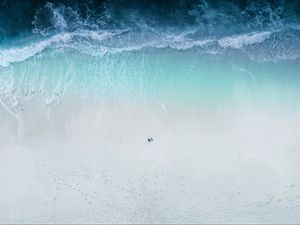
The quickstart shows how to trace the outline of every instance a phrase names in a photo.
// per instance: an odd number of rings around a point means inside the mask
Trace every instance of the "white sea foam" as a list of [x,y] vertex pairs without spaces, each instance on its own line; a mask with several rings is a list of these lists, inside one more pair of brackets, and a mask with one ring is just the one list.
[[[0,66],[7,67],[11,64],[17,62],[21,62],[26,60],[36,55],[52,45],[57,43],[64,44],[65,47],[70,47],[74,48],[78,50],[82,50],[82,52],[86,52],[79,46],[83,44],[83,48],[86,47],[83,43],[77,42],[70,44],[70,41],[76,38],[82,38],[89,39],[95,41],[103,41],[112,37],[120,34],[125,31],[117,31],[111,32],[105,31],[101,32],[93,31],[74,31],[76,32],[58,34],[48,38],[29,45],[23,47],[4,49],[0,49]],[[103,55],[103,51],[96,54],[90,54],[96,56]],[[106,47],[101,47],[102,51]],[[96,49],[99,50],[99,48]]]
[[11,63],[20,62],[32,57],[37,54],[41,52],[52,44],[54,43],[61,42],[67,42],[72,37],[68,34],[60,34],[58,35],[52,36],[51,38],[37,42],[38,43],[31,44],[27,46],[19,48],[12,48],[8,49],[0,50],[0,66],[5,67],[9,66]]
[[295,30],[300,30],[300,24],[290,24],[289,27]]
[[261,43],[270,37],[271,33],[272,32],[265,31],[267,32],[254,33],[248,34],[236,35],[228,37],[225,37],[219,40],[218,43],[220,46],[225,48],[229,47],[233,48],[238,49],[242,48],[243,46],[257,44],[257,43]]
[[96,41],[103,41],[114,37],[114,36],[123,34],[127,30],[117,30],[112,32],[108,31],[101,31],[83,30],[78,30],[70,34],[73,36],[71,37],[78,37],[87,38]]
[[186,41],[188,40],[177,42],[169,42],[168,45],[171,48],[181,50],[185,50],[190,49],[196,47],[202,47],[210,43],[214,42],[214,40],[209,39],[205,39],[203,40],[192,40]]
[[[64,48],[71,48],[88,55],[97,57],[101,57],[109,53],[116,54],[124,52],[137,51],[147,48],[169,48],[177,50],[186,50],[194,48],[205,48],[205,52],[212,54],[223,52],[223,49],[229,48],[238,49],[242,49],[245,47],[261,43],[269,39],[272,33],[271,31],[266,31],[258,33],[253,33],[230,36],[219,39],[211,38],[204,38],[200,39],[187,37],[189,35],[194,33],[192,32],[184,32],[180,34],[173,34],[155,33],[152,35],[147,35],[143,33],[134,34],[126,30],[102,31],[82,30],[76,30],[76,31],[57,34],[46,39],[35,42],[23,47],[3,49],[0,49],[0,67],[8,67],[10,64],[24,61],[40,53],[47,48],[58,46]],[[298,52],[292,54],[289,52],[279,52],[281,57],[283,55],[289,55],[288,59],[294,59],[298,57]],[[274,58],[281,60],[286,58],[274,56],[270,57],[267,55],[263,57],[263,61],[270,61]],[[247,51],[246,54],[252,59],[254,53]],[[258,58],[262,57],[261,53]]]
[[213,41],[209,39],[205,40],[196,40],[186,39],[181,36],[174,36],[171,38],[164,39],[160,37],[156,40],[150,40],[142,42],[115,47],[108,47],[101,43],[101,42],[112,39],[114,37],[123,34],[127,30],[120,30],[112,32],[106,31],[100,31],[77,30],[77,31],[70,33],[57,34],[49,38],[23,47],[4,49],[0,50],[0,66],[4,67],[8,67],[10,64],[24,61],[40,53],[47,48],[54,44],[63,44],[63,47],[70,47],[88,55],[97,56],[102,56],[109,52],[110,53],[118,53],[132,51],[137,51],[141,49],[149,47],[154,48],[167,48],[167,47],[180,50],[184,50],[196,47],[201,47]]

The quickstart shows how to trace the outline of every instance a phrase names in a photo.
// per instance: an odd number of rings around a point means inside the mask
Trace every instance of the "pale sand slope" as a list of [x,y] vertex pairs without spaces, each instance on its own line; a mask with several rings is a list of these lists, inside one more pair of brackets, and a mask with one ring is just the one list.
[[[176,223],[209,222],[290,222],[299,221],[300,182],[299,169],[300,117],[296,110],[278,110],[267,106],[263,107],[242,105],[218,106],[196,105],[172,102],[161,104],[150,101],[80,102],[67,100],[49,110],[30,109],[22,113],[23,125],[18,129],[17,121],[2,107],[0,113],[0,210],[1,223],[35,223],[39,222],[80,223]],[[153,142],[147,143],[147,137],[153,137]]]

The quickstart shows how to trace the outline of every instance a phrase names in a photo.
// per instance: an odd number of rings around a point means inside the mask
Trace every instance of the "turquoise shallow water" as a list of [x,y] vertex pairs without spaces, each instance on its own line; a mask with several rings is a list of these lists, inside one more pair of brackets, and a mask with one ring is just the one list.
[[52,98],[61,98],[65,95],[76,100],[77,98],[85,101],[97,100],[101,101],[110,98],[143,101],[151,100],[161,102],[170,101],[176,104],[211,105],[228,107],[232,104],[241,104],[264,107],[263,105],[278,107],[284,109],[298,107],[299,87],[299,68],[298,60],[284,61],[279,63],[267,62],[255,62],[245,57],[229,53],[213,55],[202,52],[196,49],[187,50],[159,49],[150,48],[141,50],[106,55],[102,57],[96,57],[83,54],[71,49],[50,49],[26,61],[1,68],[1,77],[2,81],[1,90],[4,97],[14,97],[20,100],[20,104],[27,99],[38,98],[46,100]]

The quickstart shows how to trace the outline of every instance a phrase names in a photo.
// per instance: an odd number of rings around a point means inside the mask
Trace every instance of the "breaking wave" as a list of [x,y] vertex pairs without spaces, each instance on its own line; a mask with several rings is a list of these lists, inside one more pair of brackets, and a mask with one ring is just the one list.
[[[300,52],[300,44],[299,17],[296,10],[300,6],[296,3],[281,1],[272,4],[266,1],[257,2],[253,1],[246,4],[230,1],[226,4],[202,0],[198,1],[180,1],[176,4],[168,1],[161,5],[154,1],[143,1],[139,3],[130,1],[119,3],[112,1],[93,1],[87,2],[76,1],[72,4],[66,2],[66,4],[51,2],[41,3],[37,5],[31,5],[34,10],[30,18],[32,27],[30,32],[25,33],[21,36],[9,39],[4,25],[0,24],[0,34],[2,31],[2,45],[0,41],[0,67],[6,67],[13,63],[22,62],[50,48],[72,48],[84,54],[101,57],[107,54],[113,54],[128,51],[136,51],[147,48],[170,48],[176,50],[185,50],[196,48],[208,54],[215,53],[225,54],[229,52],[239,52],[254,60],[276,62],[282,60],[298,59]],[[16,3],[15,10],[19,10],[18,5],[22,3]],[[9,11],[9,5],[5,8]],[[7,23],[11,25],[11,19]]]
[[[71,48],[85,54],[97,57],[101,57],[107,54],[114,54],[129,51],[136,51],[147,48],[170,48],[176,50],[185,50],[197,48],[208,54],[215,52],[223,53],[227,51],[237,50],[258,61],[273,61],[295,59],[299,57],[300,51],[300,39],[296,36],[290,35],[284,36],[282,32],[276,31],[271,32],[267,31],[229,36],[218,39],[214,37],[196,39],[188,37],[188,33],[178,34],[168,34],[160,33],[147,38],[141,39],[146,34],[136,33],[134,39],[132,33],[125,30],[115,31],[100,31],[78,30],[74,32],[68,32],[54,35],[27,45],[18,47],[10,47],[0,49],[0,66],[6,67],[13,63],[22,62],[36,55],[49,48]],[[290,46],[291,42],[294,45]]]
[[252,45],[263,42],[264,41],[270,37],[271,32],[260,32],[262,33],[246,34],[228,37],[223,38],[218,41],[219,45],[224,48],[229,47],[237,49],[241,48],[244,46],[248,45]]

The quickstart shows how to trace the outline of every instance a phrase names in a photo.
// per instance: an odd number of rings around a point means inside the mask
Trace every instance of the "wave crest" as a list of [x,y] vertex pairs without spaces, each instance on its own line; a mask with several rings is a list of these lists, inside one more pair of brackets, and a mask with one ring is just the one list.
[[226,48],[229,47],[237,49],[241,48],[244,46],[251,45],[263,42],[264,41],[270,37],[271,33],[272,32],[262,32],[258,33],[246,34],[232,36],[223,38],[218,41],[218,44],[222,47]]
[[6,67],[13,63],[24,61],[36,55],[49,48],[71,48],[85,54],[97,57],[101,57],[107,54],[115,54],[124,52],[135,51],[147,48],[170,48],[176,50],[186,50],[194,48],[201,49],[204,53],[213,54],[217,52],[224,54],[229,51],[234,50],[246,55],[253,60],[274,62],[284,60],[293,60],[299,57],[300,53],[300,40],[298,34],[292,34],[286,35],[287,31],[267,31],[252,33],[236,35],[218,38],[214,37],[201,38],[196,35],[196,31],[192,30],[180,33],[164,33],[159,31],[151,32],[134,32],[127,30],[115,30],[109,31],[105,30],[101,31],[85,30],[80,30],[82,29],[71,32],[60,33],[22,47],[16,48],[16,47],[4,49],[0,49],[0,66]]

